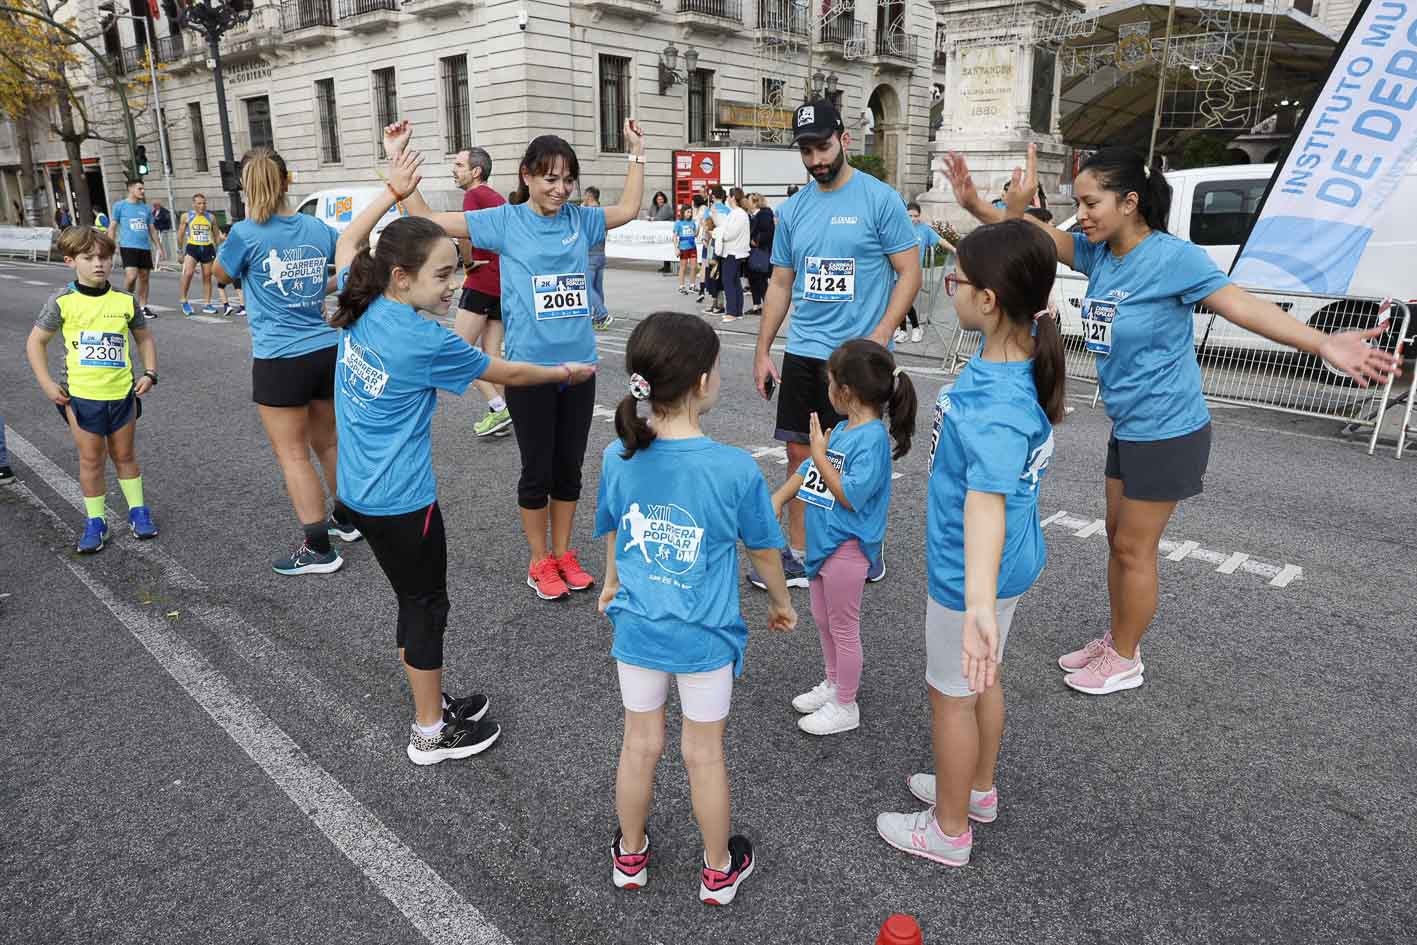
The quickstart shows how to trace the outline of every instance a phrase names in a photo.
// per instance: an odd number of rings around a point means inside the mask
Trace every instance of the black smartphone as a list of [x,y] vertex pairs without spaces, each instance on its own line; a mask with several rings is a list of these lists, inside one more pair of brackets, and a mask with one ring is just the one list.
[[764,381],[764,393],[766,398],[770,400],[773,396],[776,384],[775,380],[770,374]]

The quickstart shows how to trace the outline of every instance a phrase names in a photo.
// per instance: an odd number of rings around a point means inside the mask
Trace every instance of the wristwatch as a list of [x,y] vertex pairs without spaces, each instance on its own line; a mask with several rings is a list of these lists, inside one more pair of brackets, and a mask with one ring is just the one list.
[[149,379],[152,385],[157,386],[159,379],[157,372],[150,370],[145,370],[142,375]]
[[628,163],[637,163],[642,165],[646,163],[645,155],[627,154],[627,159]]

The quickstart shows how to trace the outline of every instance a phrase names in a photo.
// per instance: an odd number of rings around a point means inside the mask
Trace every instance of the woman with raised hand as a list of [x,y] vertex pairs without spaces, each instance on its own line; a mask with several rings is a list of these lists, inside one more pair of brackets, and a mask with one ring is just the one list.
[[[598,360],[587,281],[590,248],[603,240],[606,231],[637,219],[643,198],[644,138],[636,122],[627,119],[625,129],[629,166],[620,201],[605,207],[581,207],[570,202],[579,180],[579,159],[568,141],[545,134],[531,141],[520,163],[517,199],[509,205],[468,213],[434,213],[415,189],[404,204],[411,214],[430,218],[448,234],[500,255],[502,268],[501,299],[506,336],[504,346],[506,358],[552,367],[567,361],[593,363]],[[507,400],[522,459],[517,498],[529,551],[528,585],[544,600],[557,600],[590,588],[595,580],[581,565],[569,543],[582,484],[581,472],[595,403],[595,381],[540,384],[508,391]],[[394,156],[406,149],[413,127],[403,120],[384,129],[385,152]]]
[[1030,146],[1025,169],[1016,169],[1002,210],[980,197],[963,157],[951,152],[945,162],[957,203],[983,223],[1024,216],[1054,239],[1059,261],[1089,277],[1081,311],[1086,348],[1096,356],[1100,393],[1113,426],[1105,462],[1110,624],[1105,633],[1058,659],[1068,687],[1098,696],[1141,686],[1144,669],[1138,646],[1156,613],[1158,597],[1157,549],[1178,501],[1200,494],[1211,447],[1211,425],[1194,348],[1192,313],[1198,302],[1235,324],[1279,344],[1316,355],[1363,386],[1384,382],[1399,369],[1397,358],[1367,345],[1383,328],[1327,334],[1304,325],[1274,305],[1234,285],[1201,248],[1166,232],[1172,192],[1162,173],[1129,148],[1104,148],[1087,159],[1073,183],[1079,232],[1067,233],[1027,213],[1031,196],[1037,192],[1036,147]]

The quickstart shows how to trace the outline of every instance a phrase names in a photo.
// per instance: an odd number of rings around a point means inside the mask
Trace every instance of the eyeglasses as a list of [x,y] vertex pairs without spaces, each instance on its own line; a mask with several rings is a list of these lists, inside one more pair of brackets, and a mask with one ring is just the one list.
[[960,277],[957,272],[953,271],[946,274],[944,278],[944,285],[947,297],[955,297],[959,285],[974,285],[973,283]]

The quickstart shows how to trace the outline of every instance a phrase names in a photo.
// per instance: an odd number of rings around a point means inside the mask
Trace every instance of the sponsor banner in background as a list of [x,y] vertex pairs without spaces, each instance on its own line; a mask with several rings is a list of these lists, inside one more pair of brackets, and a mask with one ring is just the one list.
[[1231,276],[1239,283],[1273,290],[1342,295],[1347,291],[1381,212],[1417,155],[1417,4],[1395,0],[1369,0],[1357,12],[1336,54],[1333,67],[1268,190],[1252,232],[1232,267]]
[[636,220],[607,231],[605,245],[607,257],[656,261],[678,260],[677,238],[674,234],[674,222],[656,222]]
[[37,253],[47,253],[50,249],[53,231],[49,228],[33,228],[8,225],[0,225],[0,251]]

